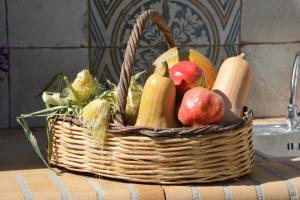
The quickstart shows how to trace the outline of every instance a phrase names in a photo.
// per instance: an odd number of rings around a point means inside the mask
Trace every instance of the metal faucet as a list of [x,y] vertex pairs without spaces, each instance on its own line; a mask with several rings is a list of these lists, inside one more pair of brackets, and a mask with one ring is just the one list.
[[289,130],[295,130],[299,124],[300,122],[300,117],[299,117],[297,112],[296,95],[297,84],[299,71],[300,61],[300,51],[296,53],[296,54],[293,67],[291,80],[290,85],[290,90],[289,103],[287,107],[288,108],[287,121],[287,125]]

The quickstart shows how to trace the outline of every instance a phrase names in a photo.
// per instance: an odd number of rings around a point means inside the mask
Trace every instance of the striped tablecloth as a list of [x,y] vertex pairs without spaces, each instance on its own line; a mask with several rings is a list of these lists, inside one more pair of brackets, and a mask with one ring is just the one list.
[[134,183],[106,180],[89,176],[67,173],[58,176],[49,169],[30,169],[26,170],[0,171],[0,200],[10,199],[88,199],[108,200],[109,199],[139,200],[149,199],[158,200],[163,199],[206,200],[223,199],[227,200],[234,199],[242,200],[261,199],[292,199],[300,199],[300,158],[290,159],[267,159],[257,154],[256,159],[256,164],[251,174],[234,181],[210,184],[194,185],[169,186],[138,184]]

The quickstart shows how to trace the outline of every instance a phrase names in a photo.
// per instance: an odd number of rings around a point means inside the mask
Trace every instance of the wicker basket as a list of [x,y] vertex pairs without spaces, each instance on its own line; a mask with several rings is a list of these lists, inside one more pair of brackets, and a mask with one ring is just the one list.
[[125,109],[127,93],[131,75],[135,52],[143,30],[149,18],[153,20],[164,34],[170,47],[175,46],[170,30],[157,12],[152,10],[148,10],[141,14],[134,27],[128,42],[124,58],[120,79],[118,86],[118,110],[114,121],[110,124],[108,136],[102,149],[94,142],[88,130],[84,128],[78,119],[72,118],[54,118],[49,121],[51,132],[53,137],[51,163],[69,170],[84,172],[88,172],[105,177],[109,177],[138,182],[168,184],[212,182],[236,178],[248,173],[254,164],[254,153],[252,139],[252,113],[250,109],[245,108],[245,114],[243,120],[237,124],[224,127],[217,125],[212,125],[193,128],[189,128],[155,129],[147,127],[139,127],[123,125],[123,114]]

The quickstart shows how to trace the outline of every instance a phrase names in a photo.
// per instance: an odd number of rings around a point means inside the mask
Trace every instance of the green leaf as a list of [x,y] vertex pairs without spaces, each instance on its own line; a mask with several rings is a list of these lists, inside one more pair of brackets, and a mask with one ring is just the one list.
[[59,110],[66,109],[69,107],[67,106],[56,106],[52,107],[46,108],[45,109],[38,111],[27,114],[21,114],[21,118],[37,117],[45,117],[54,112]]
[[36,97],[36,98],[40,97],[43,93],[43,92],[48,90],[56,81],[61,81],[65,75],[63,75],[65,74],[61,72],[57,74],[52,77],[48,83],[46,83],[42,89],[42,90]]
[[21,126],[28,140],[31,144],[34,150],[38,156],[48,168],[57,173],[54,169],[52,169],[48,163],[50,160],[49,161],[49,156],[53,155],[52,154],[52,139],[53,141],[52,135],[47,123],[46,123],[48,142],[48,162],[43,157],[39,147],[36,139],[26,121],[26,118],[39,117],[47,117],[47,119],[56,115],[61,115],[56,113],[62,109],[66,109],[69,107],[65,106],[54,106],[56,107],[47,108],[42,110],[27,114],[23,114],[19,117],[17,117],[17,121]]
[[25,135],[31,144],[34,149],[34,150],[36,153],[47,167],[53,171],[55,172],[55,170],[50,167],[50,166],[43,157],[38,145],[37,141],[35,137],[29,127],[26,121],[25,122],[25,118],[19,117],[17,117],[17,120],[18,122],[21,126],[22,127],[25,134]]
[[142,72],[139,72],[133,76],[133,79],[136,81],[140,79],[145,73],[145,71],[140,71]]

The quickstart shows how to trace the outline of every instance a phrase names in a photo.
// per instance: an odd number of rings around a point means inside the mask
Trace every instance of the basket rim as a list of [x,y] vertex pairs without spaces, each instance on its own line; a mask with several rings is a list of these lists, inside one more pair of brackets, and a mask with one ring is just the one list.
[[[235,124],[225,126],[217,124],[212,125],[208,125],[197,127],[190,127],[168,128],[158,128],[138,126],[128,126],[120,124],[113,122],[109,123],[108,133],[115,134],[127,136],[133,135],[137,136],[158,137],[177,137],[186,136],[184,137],[199,136],[214,133],[219,133],[226,132],[243,128],[252,124],[253,116],[253,112],[249,107],[244,107],[244,115],[242,119]],[[80,127],[84,127],[83,123],[81,122],[79,118],[71,116],[60,115],[51,118],[48,120],[55,120],[67,122]]]

